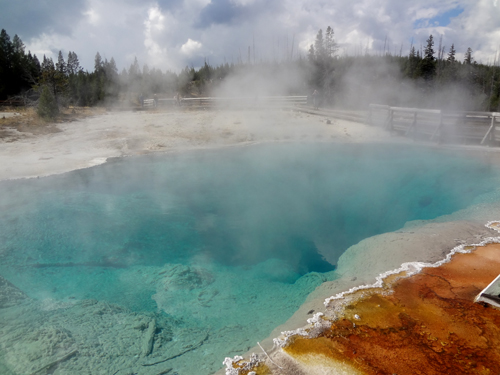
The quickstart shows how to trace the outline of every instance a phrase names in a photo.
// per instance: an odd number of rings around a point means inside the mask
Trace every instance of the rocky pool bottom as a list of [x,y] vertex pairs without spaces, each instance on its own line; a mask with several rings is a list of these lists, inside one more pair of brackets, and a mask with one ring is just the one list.
[[[490,165],[431,149],[390,145],[270,144],[219,151],[208,151],[121,159],[93,168],[41,179],[2,182],[0,230],[0,371],[6,374],[36,373],[147,374],[210,374],[221,368],[223,357],[244,353],[290,317],[317,286],[347,278],[345,269],[334,271],[344,251],[364,238],[396,230],[409,221],[431,219],[497,198],[498,171]],[[363,271],[382,269],[387,265],[383,257],[370,257],[370,246],[359,252],[360,244],[351,259],[349,278],[363,280]],[[371,260],[357,263],[362,254]]]

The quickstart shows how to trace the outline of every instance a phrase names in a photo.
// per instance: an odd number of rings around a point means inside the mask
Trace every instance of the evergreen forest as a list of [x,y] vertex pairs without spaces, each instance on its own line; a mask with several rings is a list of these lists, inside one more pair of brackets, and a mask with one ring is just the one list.
[[[61,106],[95,106],[119,103],[132,105],[140,95],[151,97],[155,94],[161,98],[170,98],[177,94],[186,97],[221,95],[217,89],[230,80],[243,97],[249,93],[248,82],[244,77],[259,76],[266,81],[276,80],[275,88],[266,94],[285,95],[310,95],[315,89],[319,92],[323,106],[351,109],[365,109],[369,103],[386,104],[395,106],[485,111],[500,111],[500,66],[496,63],[486,65],[475,61],[472,50],[456,51],[454,44],[448,47],[443,46],[440,39],[437,46],[432,34],[419,49],[413,44],[407,54],[384,51],[377,54],[361,53],[354,55],[340,54],[332,28],[328,27],[324,32],[320,29],[306,56],[289,56],[279,60],[241,61],[212,66],[206,62],[201,68],[187,67],[178,72],[140,66],[137,57],[129,68],[119,71],[114,59],[103,59],[99,53],[95,55],[94,70],[90,72],[81,68],[77,53],[72,51],[66,56],[59,52],[57,62],[45,56],[40,59],[25,48],[19,36],[10,37],[4,28],[0,34],[0,101],[21,102],[25,105],[36,105],[43,102],[46,118],[55,115]],[[463,61],[456,58],[457,51],[464,55]]]

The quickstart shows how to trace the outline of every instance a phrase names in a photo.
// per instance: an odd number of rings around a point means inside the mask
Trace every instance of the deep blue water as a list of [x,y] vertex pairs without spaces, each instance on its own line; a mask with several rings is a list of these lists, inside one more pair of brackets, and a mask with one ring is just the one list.
[[[246,319],[229,306],[246,306],[262,323],[263,329],[248,328],[247,336],[256,341],[266,336],[273,327],[285,321],[321,281],[333,278],[336,260],[350,246],[367,237],[398,229],[410,220],[434,218],[464,208],[480,195],[494,189],[498,182],[498,172],[486,164],[431,149],[392,145],[269,144],[240,148],[124,158],[111,161],[101,166],[45,178],[0,183],[0,274],[35,298],[74,299],[94,298],[119,304],[136,311],[162,311],[172,316],[191,315],[194,324],[216,326],[220,323],[220,310],[228,294],[233,297],[225,312],[235,323],[244,325]],[[198,314],[200,295],[210,295],[215,304],[204,303],[203,314]],[[177,287],[160,289],[163,274],[174,275],[168,282]],[[249,305],[249,293],[256,302]],[[258,285],[259,293],[249,292]]]

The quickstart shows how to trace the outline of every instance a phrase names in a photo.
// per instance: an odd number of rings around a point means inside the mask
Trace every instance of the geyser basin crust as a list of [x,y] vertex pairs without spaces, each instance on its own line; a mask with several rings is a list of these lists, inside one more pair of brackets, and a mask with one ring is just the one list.
[[[386,278],[377,288],[363,289],[345,295],[348,299],[329,300],[334,313],[327,320],[320,316],[310,321],[322,327],[312,339],[299,335],[291,336],[283,348],[277,351],[263,364],[248,366],[246,371],[235,370],[244,366],[243,362],[234,365],[235,373],[244,374],[259,368],[259,373],[288,374],[302,374],[339,373],[345,374],[412,373],[421,374],[468,373],[492,373],[500,367],[500,311],[486,304],[473,302],[477,294],[500,273],[500,238],[496,237],[487,240],[479,246],[469,245],[457,247],[450,261],[435,267],[425,267],[418,273],[408,277],[405,271]],[[227,373],[234,373],[229,362]]]
[[494,244],[479,248],[470,254],[457,254],[452,261],[437,268],[425,268],[421,273],[396,282],[390,295],[372,294],[346,308],[346,315],[334,323],[316,343],[299,339],[284,351],[300,360],[307,353],[314,357],[330,348],[331,356],[347,361],[363,373],[370,374],[379,372],[390,373],[423,373],[427,374],[460,373],[486,373],[500,369],[500,311],[484,305],[474,303],[474,298],[500,271],[500,245]]
[[[320,312],[325,310],[324,301],[328,298],[355,288],[362,286],[374,284],[378,276],[390,270],[398,269],[405,262],[416,262],[435,263],[445,259],[450,250],[450,246],[459,243],[480,243],[483,239],[498,235],[495,231],[479,223],[467,221],[439,222],[430,221],[416,225],[412,225],[394,232],[385,233],[368,238],[349,248],[339,259],[337,268],[335,272],[339,277],[334,280],[323,283],[310,294],[305,302],[285,324],[275,328],[269,337],[261,342],[267,350],[273,347],[273,339],[279,336],[282,331],[294,330],[303,326],[306,320],[312,316],[311,311]],[[260,348],[255,347],[246,354],[246,358],[253,352],[260,352]]]

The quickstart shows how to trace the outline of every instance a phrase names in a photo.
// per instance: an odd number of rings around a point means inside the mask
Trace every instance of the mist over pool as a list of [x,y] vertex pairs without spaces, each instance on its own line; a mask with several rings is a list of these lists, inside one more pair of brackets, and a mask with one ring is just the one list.
[[408,221],[432,219],[466,207],[482,194],[490,192],[498,186],[499,172],[487,164],[428,148],[382,144],[273,143],[218,150],[197,151],[116,159],[100,166],[45,178],[2,182],[0,188],[0,274],[32,298],[42,303],[43,314],[58,314],[62,308],[68,313],[78,301],[90,300],[111,305],[122,311],[156,317],[155,347],[145,358],[168,357],[170,352],[183,352],[174,343],[196,347],[168,362],[180,374],[208,374],[220,368],[224,356],[246,351],[270,333],[273,328],[287,320],[313,290],[324,281],[335,279],[335,265],[340,255],[349,247],[370,236],[399,229]]

